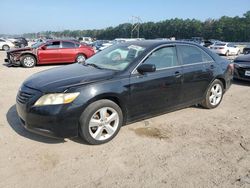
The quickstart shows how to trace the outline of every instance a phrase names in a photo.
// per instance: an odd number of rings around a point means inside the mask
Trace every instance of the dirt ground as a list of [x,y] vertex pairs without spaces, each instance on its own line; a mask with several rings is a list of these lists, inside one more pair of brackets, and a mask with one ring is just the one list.
[[170,113],[123,127],[120,132],[114,140],[106,144],[98,146],[90,146],[77,139],[56,140],[43,137],[27,132],[20,125],[15,108],[15,98],[19,87],[26,78],[36,72],[52,68],[54,66],[42,66],[29,69],[19,68],[9,68],[3,65],[4,52],[0,52],[0,133],[0,187],[19,187],[23,188],[34,187],[40,188],[49,187],[144,187],[250,187],[250,84],[236,81],[225,95],[221,104],[217,109],[209,110],[196,107],[192,107]]

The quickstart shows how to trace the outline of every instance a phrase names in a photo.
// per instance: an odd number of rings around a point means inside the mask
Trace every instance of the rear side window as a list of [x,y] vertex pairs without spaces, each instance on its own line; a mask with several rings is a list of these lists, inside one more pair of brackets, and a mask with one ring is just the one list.
[[75,48],[76,47],[75,43],[63,41],[62,44],[62,48]]
[[182,64],[185,65],[204,62],[210,62],[214,60],[206,53],[202,50],[197,47],[188,45],[178,45],[177,47],[180,57],[181,61],[182,59]]
[[154,64],[156,66],[156,70],[158,70],[171,67],[177,66],[178,64],[177,58],[176,51],[175,47],[164,47],[155,51],[145,60],[144,64]]

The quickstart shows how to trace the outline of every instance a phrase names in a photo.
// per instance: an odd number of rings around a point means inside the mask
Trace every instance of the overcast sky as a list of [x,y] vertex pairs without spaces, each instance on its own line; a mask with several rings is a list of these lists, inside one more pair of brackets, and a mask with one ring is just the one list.
[[0,22],[0,34],[20,34],[30,32],[36,32],[50,30],[56,31],[68,29],[72,30],[79,29],[98,29],[105,28],[109,26],[115,26],[122,23],[131,21],[132,16],[140,16],[143,22],[152,21],[159,21],[174,18],[193,18],[201,20],[204,20],[208,18],[218,18],[224,15],[229,16],[241,16],[250,9],[250,0],[209,0],[205,1],[199,0],[171,0],[173,1],[165,0],[91,0],[92,1],[77,0],[0,0],[0,7],[1,11]]

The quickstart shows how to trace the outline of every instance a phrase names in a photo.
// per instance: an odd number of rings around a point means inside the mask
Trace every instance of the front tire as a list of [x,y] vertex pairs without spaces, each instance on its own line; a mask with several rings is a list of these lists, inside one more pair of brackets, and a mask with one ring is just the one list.
[[227,51],[225,55],[228,56],[229,56],[229,51]]
[[35,66],[36,64],[36,60],[34,56],[30,55],[25,55],[23,56],[22,56],[20,61],[22,66],[26,68],[31,68]]
[[90,144],[95,145],[103,144],[110,141],[111,140],[117,135],[123,123],[123,116],[121,108],[115,103],[112,101],[108,100],[104,99],[106,100],[100,100],[92,103],[85,109],[80,118],[80,136],[86,141]]
[[221,103],[223,96],[223,84],[220,80],[216,79],[217,80],[214,80],[208,89],[206,94],[205,98],[201,104],[204,108],[211,109],[215,108]]

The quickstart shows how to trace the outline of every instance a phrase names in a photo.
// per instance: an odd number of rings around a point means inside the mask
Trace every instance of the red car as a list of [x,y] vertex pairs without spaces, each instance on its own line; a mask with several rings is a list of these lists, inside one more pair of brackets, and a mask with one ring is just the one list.
[[34,45],[30,48],[24,48],[11,50],[7,52],[7,59],[5,59],[5,62],[8,62],[10,66],[11,65],[21,65],[24,67],[29,67],[27,68],[34,67],[37,63],[38,65],[43,64],[68,63],[80,62],[84,62],[87,58],[91,57],[95,53],[93,49],[89,46],[83,45],[75,41],[65,40],[51,40],[44,43],[38,43]]

